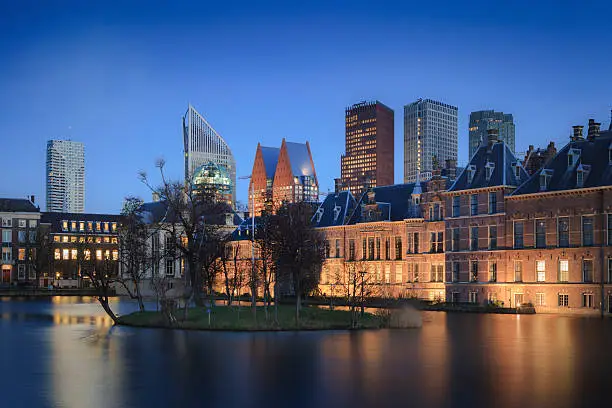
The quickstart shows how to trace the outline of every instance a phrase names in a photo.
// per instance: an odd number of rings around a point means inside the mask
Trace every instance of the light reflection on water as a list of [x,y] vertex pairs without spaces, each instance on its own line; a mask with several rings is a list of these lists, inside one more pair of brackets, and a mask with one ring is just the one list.
[[[94,298],[53,298],[32,300],[0,299],[0,366],[4,368],[0,377],[0,387],[4,392],[1,406],[124,407],[175,406],[356,406],[542,406],[569,407],[603,403],[612,377],[610,343],[612,339],[612,321],[539,315],[531,316],[425,313],[423,329],[401,331],[244,333],[190,332],[112,327]],[[133,302],[117,302],[113,305],[121,314],[137,309]]]

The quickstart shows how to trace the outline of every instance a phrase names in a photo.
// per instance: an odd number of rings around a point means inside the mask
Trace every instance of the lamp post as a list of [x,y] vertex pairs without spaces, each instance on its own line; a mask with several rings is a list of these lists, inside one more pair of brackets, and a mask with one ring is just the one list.
[[238,179],[244,180],[251,179],[251,199],[252,207],[251,212],[252,226],[251,239],[252,243],[251,248],[252,267],[251,274],[251,305],[253,309],[253,315],[255,320],[256,314],[256,297],[255,290],[256,292],[255,267],[255,254],[254,250],[255,238],[255,202],[254,197],[255,193],[253,180],[252,175],[247,176],[242,176]]

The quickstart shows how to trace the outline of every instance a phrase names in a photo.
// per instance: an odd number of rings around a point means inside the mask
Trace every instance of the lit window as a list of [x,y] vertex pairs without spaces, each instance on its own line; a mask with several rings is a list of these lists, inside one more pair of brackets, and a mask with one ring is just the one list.
[[76,260],[77,258],[77,249],[71,249],[71,259]]
[[112,259],[116,261],[117,259],[118,261],[118,250],[113,250],[112,253]]
[[54,252],[54,259],[56,260],[60,260],[61,258],[61,256],[60,249],[55,249]]
[[561,282],[567,282],[569,277],[569,261],[567,260],[559,260],[559,266],[558,281]]
[[544,260],[537,260],[536,263],[537,281],[540,282],[544,282],[545,280],[546,271],[545,262]]
[[25,259],[25,249],[23,248],[19,248],[18,251],[18,260],[24,261]]
[[96,250],[96,259],[98,260],[102,260],[102,250],[98,250],[100,249]]
[[62,252],[62,259],[67,260],[69,259],[69,250],[67,249],[63,249]]

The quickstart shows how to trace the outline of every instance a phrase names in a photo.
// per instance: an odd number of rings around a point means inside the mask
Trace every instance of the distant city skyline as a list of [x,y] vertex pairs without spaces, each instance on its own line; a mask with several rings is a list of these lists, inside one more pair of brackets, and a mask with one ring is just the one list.
[[85,213],[85,166],[84,143],[70,140],[48,140],[47,145],[46,172],[46,211],[51,212]]
[[[283,137],[296,142],[309,140],[321,191],[334,191],[334,179],[340,177],[339,155],[344,151],[344,107],[360,100],[380,100],[395,111],[395,182],[403,180],[403,105],[422,96],[458,106],[458,166],[468,162],[469,112],[493,108],[513,113],[516,130],[516,151],[525,152],[529,146],[565,145],[573,125],[594,118],[608,128],[612,89],[609,72],[612,55],[608,51],[611,36],[606,24],[575,23],[612,14],[612,5],[605,1],[574,5],[516,1],[510,6],[483,2],[469,7],[455,1],[429,4],[388,1],[382,8],[357,0],[349,8],[333,2],[279,5],[238,2],[230,8],[223,4],[190,4],[188,13],[174,5],[141,6],[110,1],[99,5],[37,4],[35,16],[27,3],[5,4],[0,19],[0,55],[4,56],[0,88],[0,137],[5,151],[16,152],[3,158],[4,169],[18,169],[3,185],[3,197],[45,196],[45,142],[50,139],[72,138],[84,142],[87,150],[86,202],[87,212],[119,212],[124,196],[139,196],[148,201],[151,193],[138,179],[139,170],[147,171],[153,184],[160,182],[154,161],[164,157],[168,176],[177,181],[185,178],[181,119],[189,102],[201,111],[233,150],[237,176],[250,175],[257,143],[275,147]],[[237,180],[237,199],[246,205],[248,194],[248,180]],[[363,31],[363,20],[368,20],[367,33]],[[498,57],[501,46],[505,57]]]

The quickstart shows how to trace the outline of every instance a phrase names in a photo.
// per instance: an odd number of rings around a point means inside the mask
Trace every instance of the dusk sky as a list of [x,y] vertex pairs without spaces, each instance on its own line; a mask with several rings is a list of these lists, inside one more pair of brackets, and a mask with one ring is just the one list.
[[[344,108],[362,100],[379,100],[395,110],[395,183],[403,182],[403,106],[419,98],[433,98],[459,107],[459,164],[467,163],[468,113],[487,108],[514,114],[517,151],[525,151],[530,143],[544,148],[551,139],[561,148],[569,138],[572,124],[586,124],[591,116],[608,128],[612,103],[612,6],[610,1],[446,2],[368,2],[289,2],[283,6],[252,2],[226,2],[156,5],[152,2],[100,2],[96,8],[83,1],[19,2],[0,5],[0,128],[2,175],[0,198],[36,195],[38,203],[45,209],[45,147],[48,139],[69,138],[86,144],[86,212],[119,212],[124,196],[137,195],[149,201],[150,193],[136,174],[143,169],[157,182],[155,159],[164,157],[171,178],[183,178],[183,160],[181,118],[190,102],[226,140],[236,157],[238,177],[251,173],[256,145],[280,146],[282,137],[294,142],[310,142],[321,191],[333,190],[333,179],[340,176],[340,156],[344,151]],[[246,201],[248,181],[238,182],[238,200]]]

